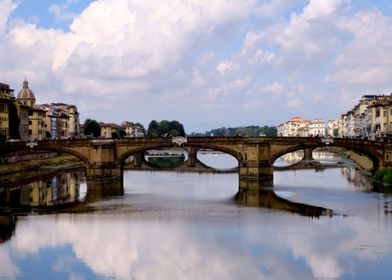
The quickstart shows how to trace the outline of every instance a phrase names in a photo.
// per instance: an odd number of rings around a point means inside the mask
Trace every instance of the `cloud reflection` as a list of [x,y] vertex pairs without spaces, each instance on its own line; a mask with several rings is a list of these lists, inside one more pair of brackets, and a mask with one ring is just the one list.
[[[120,279],[241,279],[286,279],[293,275],[303,274],[307,278],[334,278],[349,274],[358,269],[362,262],[378,262],[389,253],[390,241],[388,237],[389,227],[380,228],[378,224],[359,218],[347,218],[339,217],[311,220],[298,216],[279,213],[262,214],[258,209],[247,208],[238,210],[245,213],[244,217],[237,220],[241,227],[232,222],[206,224],[202,226],[182,221],[167,219],[157,220],[141,216],[134,218],[123,216],[114,217],[105,215],[91,214],[87,217],[83,215],[64,215],[33,217],[20,221],[17,228],[18,232],[10,243],[18,258],[28,258],[48,248],[59,248],[70,244],[76,257],[91,269],[95,274]],[[9,275],[16,275],[18,270],[3,246],[0,251],[2,256],[2,270],[7,269]],[[256,222],[262,219],[262,223]]]

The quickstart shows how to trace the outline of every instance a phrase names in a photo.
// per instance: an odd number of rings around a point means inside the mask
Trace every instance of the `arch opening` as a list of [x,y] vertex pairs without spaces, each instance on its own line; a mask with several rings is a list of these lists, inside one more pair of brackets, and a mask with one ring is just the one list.
[[296,150],[298,151],[289,152],[280,156],[273,162],[273,166],[276,167],[286,167],[290,166],[299,162],[303,159],[305,154],[303,150]]
[[198,161],[199,161],[203,164],[209,168],[215,169],[218,170],[232,170],[238,168],[239,164],[239,162],[237,158],[230,154],[222,151],[218,151],[210,149],[200,149],[197,153],[196,157]]
[[145,150],[143,153],[143,158],[147,163],[160,168],[167,168],[169,169],[178,167],[184,164],[188,159],[188,152],[181,148],[161,149],[157,149]]

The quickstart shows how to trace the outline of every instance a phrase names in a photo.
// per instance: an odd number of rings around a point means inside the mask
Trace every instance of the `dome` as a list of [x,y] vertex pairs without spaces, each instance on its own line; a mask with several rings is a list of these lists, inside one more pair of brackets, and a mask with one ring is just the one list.
[[28,86],[28,81],[25,79],[23,83],[23,88],[19,91],[17,95],[17,99],[35,99],[35,96],[33,92]]

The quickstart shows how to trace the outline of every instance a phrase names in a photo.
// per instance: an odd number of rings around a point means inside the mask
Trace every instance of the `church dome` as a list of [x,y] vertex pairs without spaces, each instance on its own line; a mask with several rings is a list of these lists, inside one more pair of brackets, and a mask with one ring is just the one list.
[[28,81],[25,79],[23,83],[23,88],[19,91],[17,95],[17,99],[35,99],[35,96],[33,92],[28,86]]

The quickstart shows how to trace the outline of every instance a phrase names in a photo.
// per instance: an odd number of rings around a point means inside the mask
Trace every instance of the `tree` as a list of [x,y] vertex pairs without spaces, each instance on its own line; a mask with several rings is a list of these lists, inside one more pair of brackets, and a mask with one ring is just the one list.
[[115,132],[111,132],[113,133],[111,135],[113,139],[123,138],[126,134],[125,130],[122,128],[117,128]]
[[338,137],[339,135],[339,128],[334,128],[333,131],[333,135],[334,137]]
[[154,120],[149,123],[147,135],[153,137],[169,135],[174,136],[185,136],[185,131],[183,125],[179,122],[175,120],[171,121],[165,120],[160,121],[159,123],[155,120]]
[[158,135],[159,124],[158,123],[156,120],[152,120],[149,125],[148,128],[148,130],[147,135],[153,137],[157,137]]
[[99,123],[95,120],[94,120],[87,118],[84,124],[84,135],[92,135],[95,137],[100,137],[101,131],[101,129]]

